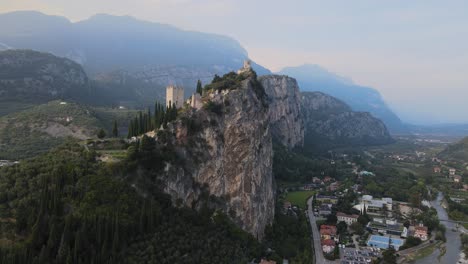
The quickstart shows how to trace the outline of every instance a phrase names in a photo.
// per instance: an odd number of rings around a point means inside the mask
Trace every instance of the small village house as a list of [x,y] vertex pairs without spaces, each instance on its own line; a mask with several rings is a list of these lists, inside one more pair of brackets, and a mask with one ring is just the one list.
[[337,230],[336,226],[328,225],[321,225],[320,228],[320,234],[321,240],[324,240],[335,239],[337,234]]
[[428,238],[428,228],[425,226],[421,224],[420,225],[415,227],[414,236],[415,237],[419,238],[423,241],[426,241]]
[[322,250],[323,252],[328,254],[333,252],[336,246],[335,241],[331,239],[327,239],[322,241]]

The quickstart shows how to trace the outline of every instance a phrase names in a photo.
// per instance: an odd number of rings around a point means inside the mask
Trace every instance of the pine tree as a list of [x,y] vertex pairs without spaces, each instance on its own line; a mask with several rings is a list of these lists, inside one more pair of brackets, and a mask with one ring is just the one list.
[[116,120],[114,120],[113,125],[112,133],[113,137],[118,137],[118,125]]
[[197,82],[197,86],[196,91],[198,94],[202,95],[203,90],[201,81],[199,79]]

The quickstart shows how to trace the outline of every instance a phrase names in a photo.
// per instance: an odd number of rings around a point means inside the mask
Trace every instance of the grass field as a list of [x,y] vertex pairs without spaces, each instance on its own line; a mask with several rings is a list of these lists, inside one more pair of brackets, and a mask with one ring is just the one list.
[[315,191],[295,191],[293,192],[289,192],[286,197],[285,199],[290,202],[292,203],[290,204],[296,205],[301,208],[304,209],[308,208],[307,207],[307,199],[315,194]]

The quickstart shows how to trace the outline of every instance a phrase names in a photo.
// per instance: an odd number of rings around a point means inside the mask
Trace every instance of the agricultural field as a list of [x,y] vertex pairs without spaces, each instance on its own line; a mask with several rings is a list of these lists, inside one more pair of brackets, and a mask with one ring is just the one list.
[[302,209],[306,209],[307,207],[307,200],[317,192],[313,191],[292,191],[294,192],[289,192],[286,196],[285,200],[286,200],[292,203],[290,204],[296,205]]

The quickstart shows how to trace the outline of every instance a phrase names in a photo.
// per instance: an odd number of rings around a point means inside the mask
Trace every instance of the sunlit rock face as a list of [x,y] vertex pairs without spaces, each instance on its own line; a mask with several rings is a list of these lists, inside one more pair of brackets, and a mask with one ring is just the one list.
[[303,146],[304,140],[304,124],[301,109],[301,96],[298,85],[295,79],[284,75],[266,75],[259,78],[269,98],[269,108],[271,127],[271,132],[274,139],[286,146],[290,148],[301,146]]
[[212,107],[204,107],[198,110],[189,111],[176,122],[169,125],[173,144],[180,159],[180,163],[168,164],[163,177],[165,191],[171,195],[174,201],[182,202],[186,205],[195,208],[199,207],[208,200],[209,204],[223,211],[238,225],[259,239],[263,237],[265,227],[273,222],[274,214],[274,180],[272,174],[272,139],[270,131],[270,116],[267,99],[262,87],[252,77],[243,81],[240,86],[234,89],[217,92],[205,95],[203,99],[206,105],[208,99]]

